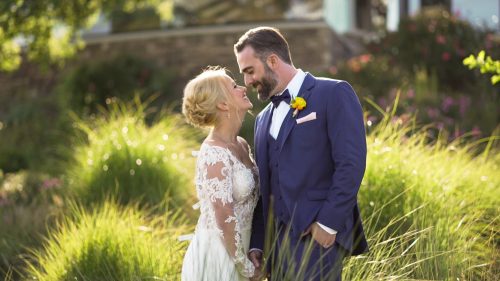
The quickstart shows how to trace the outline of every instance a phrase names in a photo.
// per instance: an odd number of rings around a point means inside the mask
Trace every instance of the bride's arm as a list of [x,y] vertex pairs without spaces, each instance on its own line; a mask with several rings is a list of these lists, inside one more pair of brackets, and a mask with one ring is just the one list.
[[233,260],[239,272],[244,276],[248,278],[254,276],[255,267],[248,258],[244,249],[241,234],[240,223],[234,211],[234,201],[232,191],[232,168],[228,158],[222,157],[223,159],[213,162],[206,166],[206,182],[205,186],[208,192],[213,208],[216,222],[227,251]]

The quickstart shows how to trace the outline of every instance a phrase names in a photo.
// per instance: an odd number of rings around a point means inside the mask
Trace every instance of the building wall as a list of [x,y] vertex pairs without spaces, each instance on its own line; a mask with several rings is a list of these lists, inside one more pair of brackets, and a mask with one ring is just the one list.
[[[126,53],[152,60],[166,68],[175,69],[180,79],[184,81],[196,74],[207,65],[222,65],[228,67],[233,73],[237,74],[238,70],[233,51],[233,45],[245,31],[259,25],[246,25],[215,26],[135,33],[120,34],[90,37],[86,38],[86,49],[78,55],[78,59],[84,61],[105,59],[111,56],[121,53]],[[295,66],[305,70],[317,72],[326,70],[334,64],[336,60],[351,56],[353,51],[346,39],[338,37],[322,20],[317,22],[290,22],[274,23],[275,27],[279,28],[289,42],[293,59]]]

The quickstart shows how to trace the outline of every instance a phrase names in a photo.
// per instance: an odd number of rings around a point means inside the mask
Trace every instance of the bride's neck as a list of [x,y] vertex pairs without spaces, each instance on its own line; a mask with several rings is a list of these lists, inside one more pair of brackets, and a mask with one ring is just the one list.
[[233,144],[237,143],[237,138],[241,125],[237,127],[231,125],[227,123],[225,124],[219,124],[214,127],[211,131],[212,138],[218,141],[220,141],[226,143],[233,143]]

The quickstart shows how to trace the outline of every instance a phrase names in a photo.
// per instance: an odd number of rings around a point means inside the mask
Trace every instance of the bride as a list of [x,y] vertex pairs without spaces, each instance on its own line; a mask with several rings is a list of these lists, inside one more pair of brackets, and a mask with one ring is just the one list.
[[257,177],[257,169],[251,155],[248,143],[238,134],[247,111],[254,107],[246,95],[246,88],[238,85],[227,74],[225,69],[217,67],[208,69],[190,81],[185,87],[182,110],[188,122],[196,127],[211,127],[210,132],[202,144],[198,156],[196,168],[195,183],[200,206],[200,215],[195,232],[184,258],[181,277],[183,281],[213,280],[230,281],[248,280],[252,278],[258,278],[259,273],[247,256],[250,237],[253,212],[258,198]]

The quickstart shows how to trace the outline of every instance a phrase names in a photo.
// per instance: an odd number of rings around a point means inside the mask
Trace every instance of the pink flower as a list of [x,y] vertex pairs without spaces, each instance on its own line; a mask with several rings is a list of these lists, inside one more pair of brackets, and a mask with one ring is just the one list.
[[331,66],[329,69],[329,73],[332,75],[336,75],[338,72],[338,70],[336,66]]
[[371,115],[367,117],[367,121],[369,121],[373,122],[377,121],[378,118],[376,117],[377,116]]
[[441,58],[443,61],[449,61],[451,57],[452,56],[448,53],[450,52],[443,52]]
[[60,187],[62,183],[63,182],[59,179],[57,178],[50,178],[52,179],[45,180],[42,185],[41,189],[43,190],[47,190]]
[[434,19],[428,26],[428,31],[432,33],[435,32],[436,23]]
[[412,97],[413,99],[415,95],[415,91],[413,89],[409,89],[407,92],[407,97],[411,99]]
[[459,101],[459,108],[460,114],[463,118],[464,117],[470,105],[470,98],[465,96],[460,96]]
[[363,54],[365,55],[361,55],[359,58],[360,62],[365,64],[371,61],[372,57],[370,54]]
[[436,36],[436,42],[441,45],[445,44],[446,42],[446,37],[442,35],[440,35],[440,34]]
[[464,57],[465,55],[465,50],[459,47],[456,48],[456,52],[460,57]]
[[439,115],[439,110],[435,108],[428,108],[427,111],[427,115],[431,118],[437,118]]
[[446,96],[442,102],[441,107],[443,111],[447,113],[449,111],[450,107],[454,105],[455,104],[455,100],[451,97],[450,96]]
[[454,132],[454,138],[459,138],[462,134],[463,136],[463,132],[457,127]]
[[446,125],[450,126],[454,124],[454,119],[449,117],[444,117],[444,121]]
[[471,132],[472,135],[475,136],[479,136],[481,135],[481,131],[478,126],[474,126]]
[[8,199],[0,198],[0,207],[2,207],[8,205],[9,205],[9,203]]
[[352,71],[356,73],[361,71],[362,68],[360,63],[358,63],[360,62],[354,59],[352,59],[348,61],[348,66],[350,69]]

